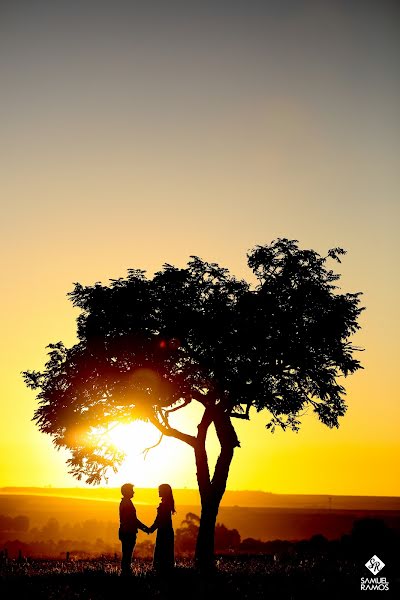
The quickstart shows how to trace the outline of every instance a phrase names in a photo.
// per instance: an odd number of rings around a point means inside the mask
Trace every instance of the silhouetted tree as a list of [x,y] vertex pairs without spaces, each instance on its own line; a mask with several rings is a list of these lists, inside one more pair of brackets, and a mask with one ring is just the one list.
[[[199,517],[193,513],[187,513],[185,518],[182,522],[180,528],[177,528],[175,535],[175,548],[178,553],[194,552],[195,548],[201,521]],[[240,547],[241,538],[239,532],[235,529],[229,529],[223,524],[217,523],[215,529],[214,541],[216,550],[220,551],[231,550],[236,550]]]
[[229,550],[237,550],[240,545],[241,537],[237,529],[231,529],[227,528],[224,524],[217,523],[215,529],[215,546],[216,550],[222,551]]
[[200,518],[195,514],[190,512],[186,514],[186,518],[181,523],[181,527],[176,529],[175,536],[175,548],[178,553],[194,552],[200,524]]
[[0,515],[0,536],[4,532],[27,532],[29,529],[29,518],[23,514],[13,518],[8,516]]
[[383,519],[371,517],[365,517],[354,522],[350,536],[350,547],[353,553],[360,556],[377,554],[383,560],[390,556],[391,550],[395,551],[395,547],[398,548],[399,538],[399,531],[388,526]]
[[27,516],[23,515],[19,515],[13,519],[14,526],[14,530],[20,532],[27,532],[29,529],[29,519]]
[[[251,409],[269,411],[270,419],[266,426],[273,431],[276,426],[298,430],[302,411],[309,405],[325,425],[338,427],[338,418],[345,414],[344,389],[338,379],[361,368],[349,339],[358,328],[359,293],[340,293],[334,284],[340,277],[326,266],[329,259],[340,261],[343,250],[335,247],[324,258],[314,251],[300,249],[296,241],[279,239],[268,245],[255,247],[248,255],[248,264],[259,281],[255,287],[230,275],[227,269],[193,256],[183,269],[167,264],[149,280],[141,270],[128,270],[128,277],[110,281],[110,285],[83,286],[77,283],[69,295],[75,307],[81,310],[77,320],[78,343],[67,349],[62,342],[50,344],[49,359],[43,372],[24,372],[26,384],[38,392],[39,407],[33,416],[41,432],[51,434],[56,448],[70,448],[69,471],[79,479],[84,476],[88,483],[98,483],[110,468],[116,470],[124,456],[101,435],[112,425],[140,419],[150,422],[164,435],[175,437],[193,447],[202,508],[196,558],[204,566],[213,562],[214,530],[220,502],[225,490],[230,464],[239,441],[233,425],[233,418],[250,419]],[[196,435],[188,435],[171,424],[171,414],[188,406],[193,401],[204,407]],[[213,475],[209,469],[206,450],[206,438],[211,424],[215,427],[221,448]]]
[[60,525],[57,519],[51,517],[42,528],[40,534],[43,539],[53,539],[57,540],[60,535]]

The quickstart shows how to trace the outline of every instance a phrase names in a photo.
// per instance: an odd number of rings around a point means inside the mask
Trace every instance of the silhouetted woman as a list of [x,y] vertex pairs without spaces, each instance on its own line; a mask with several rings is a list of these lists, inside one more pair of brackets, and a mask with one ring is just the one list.
[[161,502],[158,507],[156,519],[148,531],[151,533],[157,530],[157,535],[154,553],[153,566],[158,572],[165,572],[171,570],[174,565],[174,532],[172,524],[172,514],[176,513],[172,490],[170,484],[161,484],[158,489]]

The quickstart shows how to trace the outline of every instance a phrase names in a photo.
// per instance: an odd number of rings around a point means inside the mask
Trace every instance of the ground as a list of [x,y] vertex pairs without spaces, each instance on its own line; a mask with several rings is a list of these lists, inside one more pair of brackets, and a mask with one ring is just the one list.
[[[135,560],[132,578],[124,578],[119,575],[119,561],[101,559],[69,561],[45,560],[5,560],[0,568],[0,596],[3,600],[14,598],[25,600],[39,599],[58,600],[102,600],[126,596],[144,599],[192,600],[218,598],[225,600],[256,600],[260,599],[299,600],[305,598],[339,599],[364,597],[365,592],[360,591],[360,576],[368,576],[359,566],[350,561],[328,561],[320,557],[295,562],[267,556],[233,556],[218,558],[215,572],[207,577],[197,572],[190,560],[179,560],[169,580],[160,579],[152,570],[150,560]],[[395,591],[400,589],[399,578],[385,576],[389,579],[390,591],[384,593],[384,598],[395,597]]]

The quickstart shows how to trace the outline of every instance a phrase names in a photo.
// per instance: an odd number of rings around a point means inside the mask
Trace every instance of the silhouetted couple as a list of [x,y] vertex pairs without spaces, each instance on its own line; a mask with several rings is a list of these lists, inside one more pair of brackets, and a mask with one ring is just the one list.
[[141,522],[137,517],[136,510],[132,502],[132,499],[134,495],[133,484],[129,483],[125,483],[121,488],[122,497],[119,508],[120,520],[119,536],[122,546],[121,575],[127,575],[131,574],[131,564],[133,552],[136,543],[137,533],[139,529],[149,534],[157,530],[157,534],[153,560],[153,567],[160,573],[167,573],[174,567],[174,532],[172,524],[172,516],[175,512],[175,505],[172,490],[169,484],[161,484],[158,489],[161,500],[157,510],[157,514],[154,522],[152,526],[148,527]]

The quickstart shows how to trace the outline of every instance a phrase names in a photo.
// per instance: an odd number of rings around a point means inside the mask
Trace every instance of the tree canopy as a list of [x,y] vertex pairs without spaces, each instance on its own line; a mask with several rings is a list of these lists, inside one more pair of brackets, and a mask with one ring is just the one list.
[[[272,430],[277,427],[299,429],[301,412],[310,406],[324,425],[335,428],[346,410],[345,391],[340,379],[361,367],[349,338],[359,329],[360,293],[341,293],[336,284],[340,276],[329,268],[328,262],[339,262],[344,250],[336,247],[323,256],[312,250],[301,250],[296,240],[278,239],[268,245],[257,246],[248,253],[248,264],[258,282],[255,286],[234,277],[227,269],[192,256],[184,269],[167,264],[150,279],[143,270],[129,269],[127,277],[87,286],[76,283],[69,297],[80,312],[77,322],[78,343],[67,349],[61,341],[49,345],[49,358],[42,372],[25,371],[26,385],[38,391],[39,405],[33,417],[41,431],[51,435],[56,446],[71,450],[70,472],[78,478],[85,477],[88,483],[99,483],[110,467],[116,471],[124,456],[105,439],[104,432],[114,424],[140,419],[153,423],[163,435],[171,435],[195,447],[197,438],[171,427],[170,412],[183,409],[191,402],[198,402],[206,409],[212,406],[215,424],[218,416],[249,419],[251,409],[268,413],[266,427]],[[230,432],[232,447],[239,445],[233,426]]]

